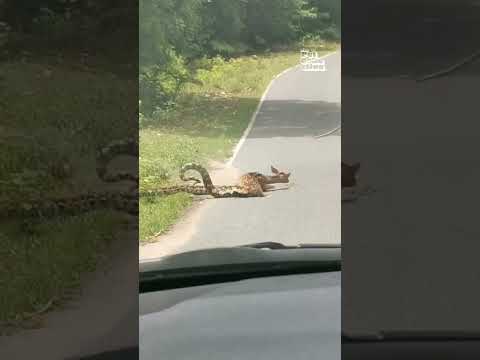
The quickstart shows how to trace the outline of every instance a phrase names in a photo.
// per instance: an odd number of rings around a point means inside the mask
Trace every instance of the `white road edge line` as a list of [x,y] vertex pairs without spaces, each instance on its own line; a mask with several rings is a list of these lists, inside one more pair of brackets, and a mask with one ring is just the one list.
[[[229,168],[232,165],[242,146],[249,134],[256,120],[259,111],[271,87],[276,79],[288,72],[300,66],[300,64],[296,65],[286,69],[277,75],[271,80],[263,94],[251,119],[249,123],[242,136],[238,142],[235,147],[232,155],[226,164]],[[335,54],[339,52],[339,50],[332,52],[323,56],[319,57],[319,60]]]

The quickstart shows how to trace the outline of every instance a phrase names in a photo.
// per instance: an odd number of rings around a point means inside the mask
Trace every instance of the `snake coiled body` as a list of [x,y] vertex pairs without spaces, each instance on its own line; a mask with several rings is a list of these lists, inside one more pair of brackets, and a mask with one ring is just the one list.
[[202,179],[203,185],[181,185],[165,187],[140,192],[140,197],[151,196],[168,195],[181,192],[186,192],[195,195],[209,195],[215,198],[238,198],[259,197],[264,196],[263,192],[269,187],[265,184],[272,178],[257,172],[251,172],[243,175],[240,179],[240,184],[231,186],[215,186],[212,181],[210,175],[205,167],[199,164],[193,163],[187,163],[181,167],[179,175],[180,179],[184,181],[188,181],[201,182],[197,178],[185,176],[186,172],[190,170],[198,172]]
[[[107,209],[121,211],[133,215],[138,215],[138,193],[135,191],[125,192],[127,191],[115,191],[89,192],[71,196],[46,198],[29,200],[18,202],[6,200],[0,202],[0,217],[39,217],[44,218],[68,215],[75,215],[96,210]],[[138,177],[134,175],[126,173],[119,173],[112,175],[108,175],[107,170],[108,164],[116,157],[122,155],[138,156],[138,142],[128,139],[127,140],[115,141],[110,143],[99,151],[96,161],[96,168],[97,174],[101,180],[107,183],[111,183],[126,180],[132,181],[138,184]]]
[[138,185],[139,177],[125,172],[120,172],[112,175],[108,174],[107,168],[109,163],[116,157],[120,155],[129,155],[135,157],[139,157],[139,145],[137,141],[130,139],[113,141],[99,151],[96,160],[96,172],[100,179],[109,183],[127,180],[136,182]]

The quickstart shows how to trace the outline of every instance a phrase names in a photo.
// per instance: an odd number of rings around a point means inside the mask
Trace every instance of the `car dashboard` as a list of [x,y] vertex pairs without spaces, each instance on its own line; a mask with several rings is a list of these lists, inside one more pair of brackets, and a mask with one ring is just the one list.
[[238,281],[151,292],[140,294],[140,315],[139,336],[140,358],[144,360],[163,359],[173,360],[178,359],[212,360],[221,359],[237,360],[302,359],[341,359],[341,276],[339,271],[330,272],[254,278]]

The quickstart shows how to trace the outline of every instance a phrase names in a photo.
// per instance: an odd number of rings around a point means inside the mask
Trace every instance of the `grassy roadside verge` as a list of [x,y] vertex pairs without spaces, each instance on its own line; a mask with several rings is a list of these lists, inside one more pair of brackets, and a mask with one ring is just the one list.
[[[0,119],[0,202],[6,200],[18,201],[52,195],[69,194],[97,189],[98,183],[95,172],[94,149],[111,140],[124,137],[130,133],[131,116],[136,116],[136,107],[128,108],[129,99],[136,96],[136,92],[129,92],[134,87],[125,83],[130,81],[106,72],[95,73],[47,61],[37,62],[27,59],[23,61],[1,62],[0,67]],[[109,210],[62,219],[26,221],[19,219],[0,219],[0,328],[0,334],[14,331],[20,327],[36,327],[42,324],[39,310],[49,310],[61,304],[77,291],[85,274],[94,270],[106,253],[110,243],[124,225],[124,220]],[[64,161],[70,163],[73,170],[71,177],[63,178],[54,172],[55,164]]]
[[[273,77],[284,70],[297,64],[299,59],[299,51],[295,50],[252,56],[246,56],[224,61],[220,59],[212,59],[208,69],[200,71],[198,77],[203,85],[190,85],[183,92],[174,111],[160,114],[152,119],[145,119],[141,125],[140,134],[140,187],[144,189],[178,183],[177,170],[186,162],[194,161],[207,165],[209,160],[223,161],[230,156],[233,148],[247,126],[262,94]],[[192,198],[185,193],[171,196],[140,200],[140,242],[144,244],[154,240],[154,236],[162,234],[182,216],[191,204]],[[331,44],[325,48],[309,47],[318,50],[320,56],[338,48],[338,44]]]

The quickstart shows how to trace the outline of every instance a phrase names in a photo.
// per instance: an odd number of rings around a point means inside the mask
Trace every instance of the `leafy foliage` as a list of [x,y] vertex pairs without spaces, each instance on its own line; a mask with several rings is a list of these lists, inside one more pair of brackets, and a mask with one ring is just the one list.
[[235,57],[253,51],[273,49],[307,38],[318,38],[329,41],[339,40],[340,0],[334,0],[140,0],[140,96],[143,102],[143,115],[148,116],[161,109],[166,109],[174,105],[180,91],[188,83],[196,79],[198,70],[202,68],[202,62],[197,60],[204,56],[213,57],[219,55],[225,58]]
[[190,77],[183,58],[171,50],[169,60],[162,65],[152,65],[142,67],[139,79],[139,86],[140,98],[144,100],[143,105],[143,109],[150,113],[154,111],[158,107],[167,107],[173,104],[182,86]]

